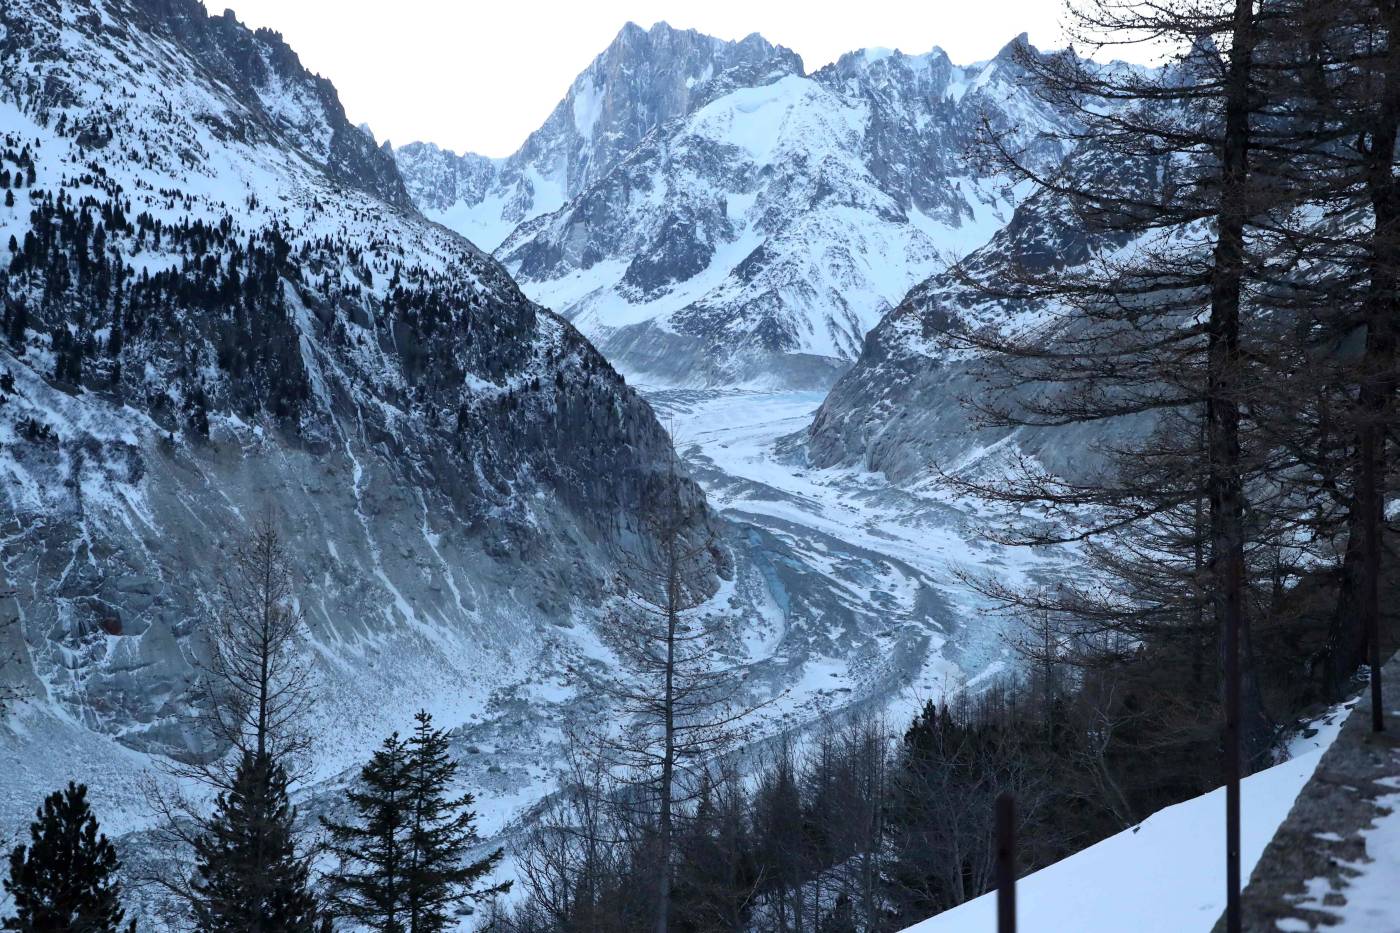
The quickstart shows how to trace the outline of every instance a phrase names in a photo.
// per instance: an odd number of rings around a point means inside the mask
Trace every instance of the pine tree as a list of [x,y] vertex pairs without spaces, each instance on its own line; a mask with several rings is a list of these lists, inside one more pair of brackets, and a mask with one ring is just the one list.
[[308,888],[308,866],[295,844],[294,824],[296,813],[287,796],[287,776],[284,768],[267,756],[244,752],[231,788],[219,796],[216,811],[204,834],[195,840],[196,872],[190,884],[197,929],[203,933],[313,933],[318,925],[316,904]]
[[[5,920],[0,929],[30,933],[42,931],[80,931],[86,933],[113,933],[123,928],[124,912],[120,905],[120,885],[111,877],[119,866],[116,849],[100,830],[86,800],[86,786],[69,783],[66,790],[48,795],[30,827],[30,845],[18,845],[10,854],[10,875],[3,888],[13,900],[17,914]],[[134,919],[124,929],[135,931]]]
[[348,790],[346,796],[356,813],[355,823],[344,823],[322,820],[331,837],[330,850],[340,859],[339,870],[332,876],[331,911],[336,915],[387,933],[401,933],[405,930],[406,898],[404,874],[408,856],[409,746],[397,733],[387,738],[361,770],[357,786]]
[[466,901],[478,902],[509,890],[510,882],[488,887],[476,887],[504,856],[501,848],[476,861],[466,861],[468,850],[477,842],[473,795],[448,796],[458,765],[450,756],[445,731],[433,728],[431,715],[421,710],[415,717],[417,725],[408,743],[408,860],[405,871],[405,891],[409,933],[436,933],[449,927],[448,910]]

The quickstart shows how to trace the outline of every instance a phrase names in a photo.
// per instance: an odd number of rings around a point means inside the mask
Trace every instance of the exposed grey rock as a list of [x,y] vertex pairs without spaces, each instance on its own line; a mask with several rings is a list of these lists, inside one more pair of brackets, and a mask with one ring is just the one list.
[[[287,535],[316,653],[344,717],[374,718],[376,693],[405,677],[404,701],[430,703],[468,678],[472,652],[501,653],[480,674],[540,648],[540,626],[594,614],[622,553],[645,546],[634,515],[646,490],[673,475],[674,452],[648,406],[568,323],[530,302],[497,263],[407,206],[394,164],[345,118],[329,82],[307,75],[279,39],[203,13],[198,0],[19,0],[0,9],[0,120],[10,153],[27,147],[38,169],[29,204],[0,210],[0,225],[53,241],[42,267],[0,277],[7,317],[23,305],[28,327],[0,344],[0,368],[15,380],[0,406],[0,522],[6,529],[2,563],[24,641],[24,684],[67,716],[136,749],[198,754],[202,737],[184,732],[210,599],[232,548],[265,515]],[[91,275],[90,240],[45,233],[58,194],[102,230],[107,276]],[[88,344],[79,380],[58,373],[55,334]],[[113,281],[128,283],[126,307],[112,305]],[[118,326],[126,335],[119,355],[104,343]],[[382,677],[363,658],[393,657]],[[346,726],[331,719],[327,741]]]
[[[8,332],[22,301],[27,319],[17,337],[0,336],[0,373],[15,382],[0,392],[0,593],[0,611],[20,620],[0,635],[24,660],[0,675],[30,694],[0,725],[0,835],[22,825],[43,793],[69,779],[87,782],[132,874],[167,854],[153,846],[141,786],[162,756],[202,757],[219,752],[192,721],[211,599],[232,550],[260,517],[270,517],[289,539],[318,703],[306,726],[316,743],[298,799],[308,817],[326,811],[366,753],[422,706],[438,712],[472,763],[463,770],[503,841],[523,806],[552,790],[567,726],[607,720],[595,683],[611,662],[597,636],[618,572],[648,553],[638,503],[677,471],[676,457],[650,406],[565,320],[527,299],[499,263],[370,184],[349,184],[313,146],[329,124],[274,119],[287,100],[316,101],[315,86],[202,64],[238,47],[263,60],[263,40],[209,36],[189,3],[160,10],[128,0],[16,0],[0,8],[0,133],[12,134],[0,151],[32,149],[37,178],[15,210],[0,209],[0,228],[49,237],[44,263],[0,274]],[[771,522],[725,521],[703,505],[700,487],[683,478],[682,493],[694,509],[693,540],[714,536],[700,573],[716,595],[706,610],[730,621],[721,656],[746,668],[755,699],[782,697],[765,733],[803,729],[834,708],[885,703],[938,657],[953,621],[930,573],[873,551]],[[785,698],[815,662],[847,671],[839,683]],[[171,906],[144,889],[135,909],[157,929]],[[65,335],[83,349],[75,376]]]
[[130,20],[155,37],[172,40],[189,50],[199,71],[236,96],[241,108],[225,112],[235,119],[215,129],[249,142],[263,133],[283,146],[295,146],[335,180],[361,189],[399,207],[413,206],[390,151],[376,145],[372,136],[349,123],[332,82],[306,71],[298,57],[277,32],[267,29],[249,30],[238,21],[231,9],[212,17],[197,0],[130,0]]
[[[900,483],[934,469],[954,471],[971,467],[980,457],[995,457],[1007,441],[1061,475],[1086,478],[1103,464],[1103,441],[1146,429],[1145,418],[1048,428],[987,427],[977,423],[971,402],[987,398],[989,361],[945,338],[954,332],[1018,327],[1020,321],[1042,309],[1026,301],[996,296],[979,289],[974,282],[997,283],[1000,270],[1046,271],[1080,266],[1096,253],[1125,245],[1121,234],[1090,228],[1066,200],[1050,192],[1038,192],[1019,205],[1006,226],[964,261],[965,275],[943,272],[917,285],[867,336],[858,361],[838,381],[819,410],[804,442],[813,466],[862,466]],[[1143,192],[1160,183],[1152,166],[1128,166],[1089,150],[1070,154],[1071,171],[1087,174],[1135,172]],[[1024,392],[1044,391],[1046,387],[1029,386]]]
[[[1400,741],[1395,732],[1400,715],[1400,658],[1398,654],[1382,667],[1383,700],[1389,732],[1371,732],[1371,693],[1368,687],[1348,717],[1256,865],[1241,896],[1242,929],[1262,933],[1283,930],[1324,930],[1342,925],[1337,910],[1347,904],[1348,886],[1361,872],[1371,871],[1377,854],[1368,851],[1365,833],[1380,819],[1392,816],[1400,786]],[[1367,929],[1382,929],[1384,924],[1397,918],[1366,918]],[[1226,928],[1223,916],[1213,928],[1218,933]]]

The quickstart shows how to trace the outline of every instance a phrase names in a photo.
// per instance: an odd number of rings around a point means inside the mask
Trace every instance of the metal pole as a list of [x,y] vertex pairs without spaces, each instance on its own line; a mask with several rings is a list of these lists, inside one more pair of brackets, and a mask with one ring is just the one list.
[[998,933],[1016,933],[1016,904],[1015,883],[1016,879],[1015,848],[1014,797],[1009,792],[1000,794],[996,801],[996,854]]
[[1241,843],[1241,811],[1240,788],[1241,764],[1240,720],[1241,704],[1240,647],[1239,614],[1227,611],[1224,636],[1225,698],[1225,738],[1227,894],[1226,933],[1241,933],[1241,916],[1240,899],[1241,877],[1240,855]]
[[[1370,682],[1372,706],[1372,731],[1378,733],[1385,731],[1382,682],[1379,613],[1378,608],[1369,614],[1368,627]],[[1373,588],[1378,588],[1378,581],[1373,578],[1369,585]]]

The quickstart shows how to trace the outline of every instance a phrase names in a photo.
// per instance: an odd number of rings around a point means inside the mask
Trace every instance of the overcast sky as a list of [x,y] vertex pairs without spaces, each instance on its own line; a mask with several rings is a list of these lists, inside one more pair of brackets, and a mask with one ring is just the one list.
[[559,101],[572,81],[630,19],[646,28],[659,20],[731,40],[754,32],[799,52],[809,72],[854,48],[887,47],[918,54],[940,45],[960,65],[988,58],[1023,30],[1039,48],[1062,47],[1060,0],[790,0],[586,0],[582,2],[533,2],[526,0],[204,0],[214,14],[231,5],[241,22],[279,30],[308,68],[333,80],[353,123],[367,122],[381,141],[429,140],[450,149],[500,156],[511,154]]

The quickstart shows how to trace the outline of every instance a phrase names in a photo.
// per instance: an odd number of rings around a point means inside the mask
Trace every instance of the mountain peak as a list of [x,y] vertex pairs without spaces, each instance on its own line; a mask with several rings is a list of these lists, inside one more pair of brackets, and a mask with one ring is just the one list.
[[632,46],[642,41],[654,46],[657,42],[670,43],[682,39],[696,45],[707,45],[717,48],[736,48],[761,49],[771,53],[778,50],[789,51],[772,43],[756,30],[738,40],[727,40],[690,28],[677,28],[665,20],[658,20],[649,27],[644,27],[633,20],[628,20],[601,55],[606,55],[616,49]]
[[1027,32],[1022,32],[1004,45],[994,58],[999,61],[1010,61],[1023,49],[1032,49]]
[[843,80],[863,76],[887,74],[891,69],[904,71],[911,76],[933,72],[945,72],[952,64],[941,47],[935,46],[930,51],[920,54],[908,54],[896,48],[872,47],[845,52],[837,61],[820,69],[818,74],[834,75]]
[[[719,78],[727,85],[759,81],[772,74],[803,74],[801,58],[755,33],[733,42],[658,21],[648,29],[628,20],[608,46],[579,74],[543,126],[530,135],[518,151],[488,173],[475,162],[450,171],[420,149],[401,160],[415,177],[407,181],[417,200],[446,218],[449,204],[444,191],[462,195],[455,222],[477,243],[493,249],[510,230],[529,218],[556,210],[616,164],[659,125],[687,114],[710,99]],[[494,204],[489,218],[473,211],[489,193]],[[449,186],[442,178],[462,174],[470,183]]]

